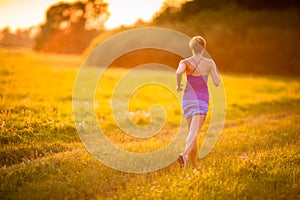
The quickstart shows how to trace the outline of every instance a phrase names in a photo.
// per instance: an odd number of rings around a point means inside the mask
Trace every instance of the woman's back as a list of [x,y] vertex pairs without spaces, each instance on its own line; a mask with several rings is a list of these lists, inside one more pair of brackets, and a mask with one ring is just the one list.
[[202,57],[202,56],[198,58],[192,57],[190,57],[182,61],[184,61],[186,65],[186,75],[191,74],[194,76],[204,76],[204,75],[208,76],[210,73],[210,72],[214,65],[215,65],[213,60],[208,58]]

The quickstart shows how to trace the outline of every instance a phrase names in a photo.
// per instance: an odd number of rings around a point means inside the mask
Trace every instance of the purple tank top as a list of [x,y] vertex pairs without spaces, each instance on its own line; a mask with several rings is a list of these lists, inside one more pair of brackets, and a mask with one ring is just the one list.
[[208,79],[208,77],[207,75],[203,75],[195,76],[192,75],[196,68],[200,72],[198,65],[200,65],[199,64],[203,59],[204,58],[200,59],[198,63],[194,60],[195,64],[195,67],[192,73],[187,75],[186,74],[187,79],[187,83],[184,91],[183,100],[201,100],[207,103],[208,103],[209,99],[209,95],[207,83]]

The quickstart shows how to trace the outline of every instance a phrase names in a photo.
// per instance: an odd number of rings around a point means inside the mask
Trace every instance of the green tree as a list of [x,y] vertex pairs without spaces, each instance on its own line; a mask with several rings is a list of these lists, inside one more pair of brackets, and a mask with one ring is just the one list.
[[59,53],[81,53],[87,46],[93,38],[103,30],[103,26],[109,15],[107,8],[108,5],[101,0],[90,0],[86,2],[64,3],[59,3],[52,6],[46,11],[46,23],[41,26],[41,30],[39,34],[36,39],[36,44],[34,49],[38,51],[54,52]]

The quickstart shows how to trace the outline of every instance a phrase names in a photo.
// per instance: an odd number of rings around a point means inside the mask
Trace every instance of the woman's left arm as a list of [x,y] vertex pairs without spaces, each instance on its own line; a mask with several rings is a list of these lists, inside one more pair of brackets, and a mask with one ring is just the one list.
[[212,78],[212,80],[215,86],[219,86],[220,82],[220,77],[215,63],[212,59],[211,61],[211,65],[210,74]]

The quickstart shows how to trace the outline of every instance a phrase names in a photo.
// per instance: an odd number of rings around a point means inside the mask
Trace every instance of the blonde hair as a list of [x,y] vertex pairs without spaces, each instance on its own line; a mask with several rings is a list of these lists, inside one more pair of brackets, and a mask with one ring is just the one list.
[[196,53],[203,53],[203,52],[206,47],[206,42],[204,38],[200,36],[196,36],[192,38],[189,43],[189,46],[191,49],[192,50]]

